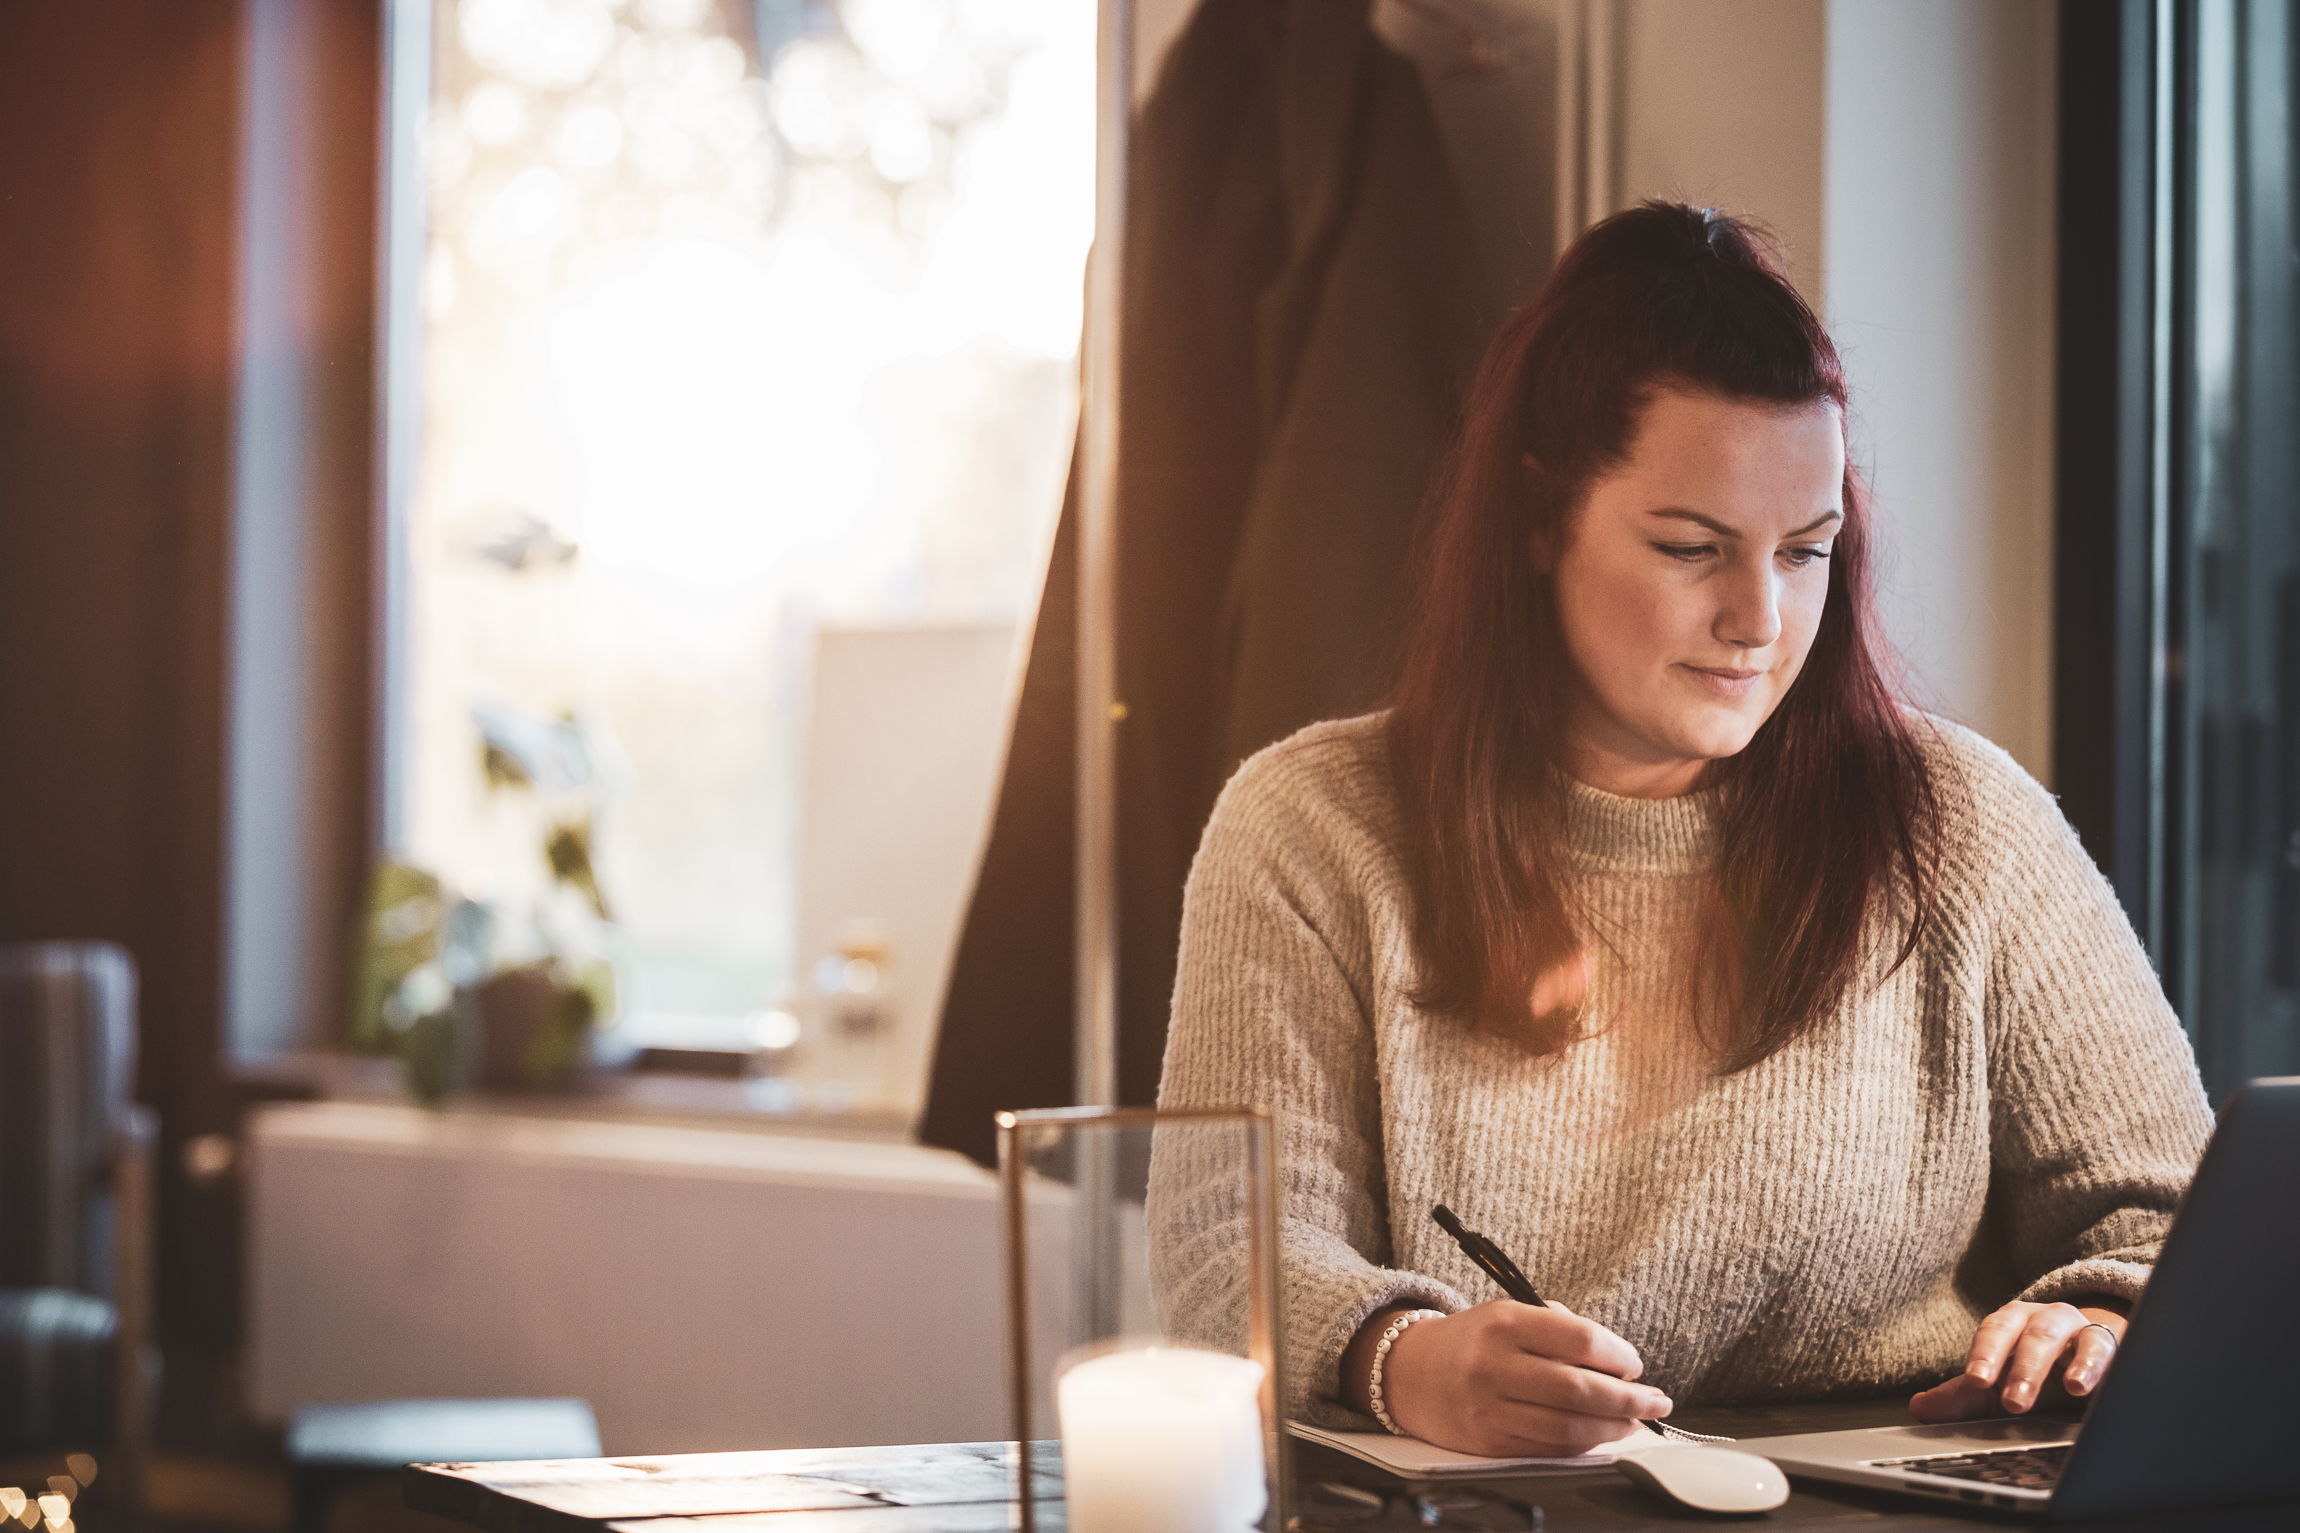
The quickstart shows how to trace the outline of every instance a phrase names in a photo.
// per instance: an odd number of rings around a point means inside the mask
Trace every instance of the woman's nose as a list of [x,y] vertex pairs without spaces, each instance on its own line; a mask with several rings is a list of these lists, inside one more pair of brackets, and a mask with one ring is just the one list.
[[1769,567],[1740,567],[1729,574],[1713,633],[1718,640],[1740,649],[1766,649],[1782,635],[1778,582]]

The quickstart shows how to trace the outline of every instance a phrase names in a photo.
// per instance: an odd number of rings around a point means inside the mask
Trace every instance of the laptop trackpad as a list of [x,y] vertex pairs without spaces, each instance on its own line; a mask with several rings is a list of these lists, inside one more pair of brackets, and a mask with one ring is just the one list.
[[1911,1456],[1923,1453],[1950,1453],[1970,1449],[2004,1448],[2073,1442],[2079,1433],[2078,1424],[2065,1421],[2017,1417],[1953,1423],[1908,1426],[1884,1429],[1904,1444],[1896,1452]]

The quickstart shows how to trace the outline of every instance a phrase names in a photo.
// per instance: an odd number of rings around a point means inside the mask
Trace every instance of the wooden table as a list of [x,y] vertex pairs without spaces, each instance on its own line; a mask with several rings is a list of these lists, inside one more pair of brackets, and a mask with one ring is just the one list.
[[[404,1499],[412,1508],[469,1523],[490,1533],[1006,1533],[1015,1526],[1008,1447],[1001,1442],[475,1464],[418,1465],[404,1470]],[[1677,1529],[1696,1524],[1768,1522],[1809,1528],[1874,1527],[1877,1533],[1972,1533],[1976,1528],[2037,1526],[2008,1516],[1943,1510],[1913,1499],[1799,1480],[1787,1505],[1761,1519],[1719,1519],[1661,1504],[1612,1470],[1490,1482],[1512,1500],[1541,1507],[1544,1533]],[[1745,1438],[1907,1421],[1904,1401],[1683,1410],[1673,1420],[1691,1430]],[[2051,1526],[2131,1533],[2289,1533],[2300,1528],[2300,1500]],[[1314,1444],[1298,1443],[1297,1478],[1383,1487],[1397,1483],[1370,1466]],[[1419,1527],[1400,1505],[1386,1521],[1354,1524],[1370,1533]],[[1041,1476],[1041,1494],[1059,1493],[1058,1474]],[[1058,1508],[1040,1526],[1054,1533],[1062,1527]]]

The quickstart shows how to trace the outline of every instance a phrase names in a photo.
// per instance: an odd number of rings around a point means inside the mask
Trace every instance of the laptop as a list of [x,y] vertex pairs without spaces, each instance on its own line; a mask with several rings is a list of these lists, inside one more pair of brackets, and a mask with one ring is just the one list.
[[2113,1364],[2078,1424],[2014,1418],[1745,1439],[1736,1446],[1769,1458],[1786,1473],[2061,1519],[2300,1496],[2300,1077],[2254,1080],[2229,1099]]

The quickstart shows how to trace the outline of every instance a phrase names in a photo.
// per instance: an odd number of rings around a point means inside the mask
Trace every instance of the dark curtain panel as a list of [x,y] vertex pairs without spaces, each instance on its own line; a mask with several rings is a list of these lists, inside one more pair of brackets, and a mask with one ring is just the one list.
[[[1123,329],[1118,623],[1119,725],[1120,1095],[1131,1104],[1156,1097],[1185,879],[1220,785],[1247,755],[1313,721],[1365,711],[1381,698],[1402,614],[1418,512],[1466,380],[1499,316],[1422,78],[1369,33],[1363,8],[1316,0],[1206,0],[1174,47],[1133,138]],[[1075,555],[1066,503],[988,852],[954,965],[921,1137],[989,1161],[993,1111],[1071,1101]]]

